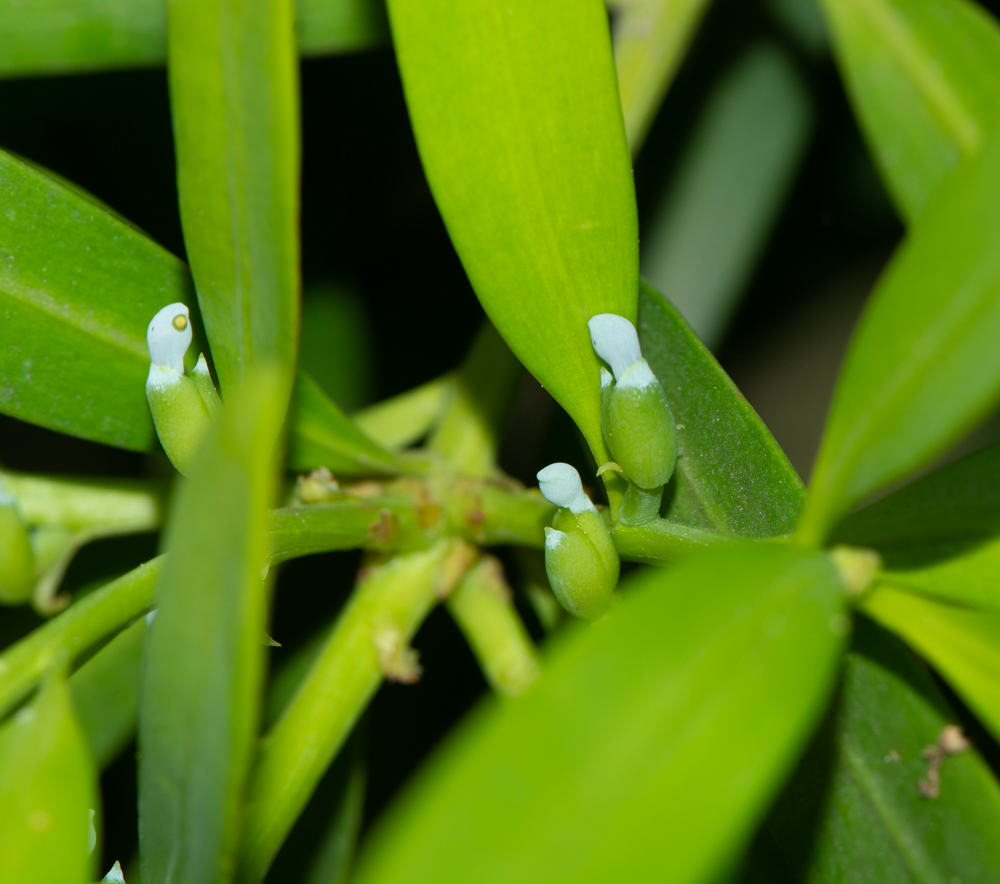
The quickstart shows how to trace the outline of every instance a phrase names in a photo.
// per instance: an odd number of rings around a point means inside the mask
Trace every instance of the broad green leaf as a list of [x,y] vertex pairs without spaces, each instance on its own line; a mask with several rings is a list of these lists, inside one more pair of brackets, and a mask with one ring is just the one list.
[[856,111],[886,183],[904,219],[911,221],[921,213],[934,189],[961,161],[976,155],[1000,122],[1000,27],[978,4],[964,0],[822,0],[833,37],[836,56]]
[[667,299],[646,284],[641,284],[638,329],[643,355],[664,387],[678,425],[678,459],[673,481],[666,491],[669,497],[668,518],[697,527],[710,527],[753,536],[771,536],[792,531],[804,499],[802,483],[766,427],[711,354]]
[[255,362],[274,361],[286,368],[289,380],[296,360],[299,294],[299,149],[298,64],[294,41],[294,6],[292,0],[168,0],[168,69],[178,171],[179,200],[187,253],[195,280],[200,308],[223,392],[228,392]]
[[294,470],[306,471],[327,466],[334,474],[361,475],[376,473],[393,474],[411,471],[415,467],[399,456],[383,449],[362,432],[324,393],[310,377],[300,372],[296,379],[293,395],[289,463]]
[[51,672],[37,698],[0,727],[0,880],[7,882],[30,882],[34,884],[68,884],[92,880],[93,867],[90,858],[92,815],[99,809],[96,770],[85,738],[74,715],[63,675],[58,669]]
[[147,625],[144,617],[113,639],[73,674],[68,682],[79,721],[98,768],[107,767],[135,735],[141,663],[146,639]]
[[1000,446],[992,446],[942,468],[874,504],[850,515],[834,532],[833,542],[876,549],[883,558],[883,579],[887,582],[977,607],[1000,610],[1000,586],[996,583],[1000,567]]
[[445,745],[380,826],[362,855],[357,884],[450,882],[623,881],[693,882],[715,880],[731,866],[808,736],[833,685],[841,641],[831,629],[841,625],[841,592],[827,559],[771,544],[747,544],[727,552],[693,559],[673,569],[650,569],[623,588],[623,601],[605,621],[593,627],[571,629],[549,655],[542,678],[521,699],[489,702]]
[[928,762],[921,751],[937,742],[944,727],[958,721],[925,668],[899,640],[862,618],[857,619],[852,651],[847,658],[840,698],[769,818],[768,826],[793,868],[803,870],[797,880],[804,884],[838,881],[877,881],[881,884],[951,884],[955,881],[1000,882],[1000,786],[975,749],[947,759],[941,769],[940,797],[930,801],[920,793],[919,780],[927,778]]
[[4,221],[0,228],[0,324],[4,345],[0,350],[0,412],[58,431],[133,450],[147,450],[155,441],[144,390],[149,361],[145,338],[147,324],[159,308],[176,300],[191,301],[190,280],[185,265],[140,233],[110,215],[101,208],[17,159],[0,151],[0,200]]
[[799,166],[812,126],[811,101],[801,77],[786,54],[772,45],[759,44],[748,51],[717,83],[700,115],[677,173],[642,238],[642,272],[647,282],[667,296],[709,348],[717,346],[768,237]]
[[608,4],[615,14],[614,45],[618,82],[627,137],[633,157],[637,155],[697,26],[708,4],[708,0],[613,0]]
[[899,634],[935,667],[990,730],[995,738],[1000,738],[1000,614],[985,613],[938,602],[897,589],[889,585],[881,585],[861,602],[863,610],[883,625]]
[[[163,3],[158,0],[1,0],[0,5],[0,78],[9,77],[162,65],[166,59],[166,20]],[[388,36],[384,5],[378,0],[299,0],[297,11],[298,46],[302,55],[319,55],[362,50],[384,44]]]
[[638,265],[637,221],[630,162],[621,116],[606,11],[600,0],[486,0],[473,4],[449,0],[391,0],[388,4],[395,48],[411,120],[427,179],[458,255],[485,311],[517,357],[578,423],[599,463],[608,460],[600,424],[599,363],[591,345],[586,322],[596,313],[613,312],[635,320]]
[[266,594],[262,573],[267,562],[265,538],[267,507],[275,491],[275,444],[284,409],[284,383],[277,372],[255,369],[229,399],[195,458],[174,505],[165,540],[168,553],[157,589],[157,612],[150,631],[139,706],[139,821],[143,879],[170,883],[203,884],[230,879],[235,866],[243,790],[256,739],[264,669]]
[[964,165],[937,192],[882,277],[855,332],[839,380],[814,472],[800,531],[806,542],[820,543],[841,516],[866,497],[932,460],[988,413],[1000,392],[1000,362],[994,357],[1000,329],[1000,255],[995,246],[1000,230],[1000,139],[994,137],[976,159]]
[[441,415],[452,394],[453,375],[447,374],[406,392],[362,409],[351,416],[355,424],[370,438],[389,451],[397,451],[418,441],[429,432]]

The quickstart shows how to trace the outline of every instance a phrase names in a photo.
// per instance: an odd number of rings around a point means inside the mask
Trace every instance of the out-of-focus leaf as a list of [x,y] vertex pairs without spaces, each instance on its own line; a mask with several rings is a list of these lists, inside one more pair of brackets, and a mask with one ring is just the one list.
[[352,420],[367,436],[389,451],[396,451],[416,442],[428,433],[441,415],[452,394],[454,375],[448,374],[406,392],[363,409],[352,415]]
[[825,558],[770,544],[746,544],[737,549],[691,560],[671,570],[651,569],[623,589],[623,602],[603,624],[572,630],[549,656],[543,678],[520,699],[488,703],[442,750],[394,808],[362,855],[357,884],[428,882],[619,881],[686,882],[716,880],[736,858],[814,724],[831,689],[842,641],[831,630],[842,619],[839,581]]
[[882,585],[863,600],[862,609],[885,626],[899,634],[938,670],[996,737],[1000,739],[1000,614],[981,612],[942,603],[905,592],[888,585]]
[[174,301],[191,301],[190,280],[185,265],[140,233],[108,214],[103,209],[20,161],[0,152],[0,193],[4,221],[0,228],[0,327],[4,344],[0,351],[0,412],[58,431],[133,450],[147,450],[155,437],[143,389],[150,362],[145,340],[147,323],[161,306]]
[[801,884],[822,884],[833,881],[877,881],[883,884],[949,884],[955,881],[1000,882],[1000,789],[984,760],[973,750],[946,760],[941,770],[940,797],[930,801],[920,792],[919,781],[928,776],[928,760],[920,754],[924,748],[937,742],[944,727],[958,721],[927,672],[899,640],[859,617],[852,651],[848,657],[839,701],[767,822]]
[[[161,0],[1,0],[0,5],[0,78],[162,65],[166,58],[166,18]],[[299,51],[304,55],[320,55],[361,50],[384,44],[389,38],[384,6],[379,0],[299,0],[297,14]]]
[[348,880],[360,833],[364,806],[366,775],[365,768],[360,759],[350,759],[355,762],[351,766],[336,815],[331,821],[310,866],[305,884],[344,884]]
[[342,410],[351,412],[368,403],[372,396],[374,367],[370,326],[364,303],[350,287],[339,285],[306,286],[303,294],[299,365]]
[[772,45],[759,45],[748,51],[715,87],[697,123],[676,176],[642,238],[642,272],[648,282],[669,298],[708,347],[716,347],[765,243],[798,168],[812,126],[811,101],[799,74],[784,52]]
[[591,345],[587,322],[595,313],[612,312],[635,320],[638,265],[638,235],[631,166],[622,122],[606,10],[601,0],[485,0],[472,4],[441,0],[392,0],[388,3],[394,42],[412,124],[428,181],[463,266],[490,319],[516,355],[576,421],[600,464],[608,459],[600,426],[599,363]]
[[215,365],[224,393],[233,387],[254,362],[274,361],[285,367],[289,381],[295,366],[299,317],[299,165],[298,62],[294,40],[294,5],[292,0],[168,0],[168,69],[178,169],[179,200],[186,248]]
[[327,466],[334,474],[361,475],[376,473],[395,474],[409,471],[413,467],[400,457],[383,449],[368,437],[329,399],[312,379],[300,372],[296,379],[293,397],[289,460],[293,469],[305,471]]
[[850,515],[833,533],[834,542],[877,549],[883,559],[884,581],[973,606],[1000,610],[1000,587],[996,578],[1000,571],[1000,446],[992,446],[942,468],[874,504]]
[[638,329],[643,354],[664,388],[678,425],[678,459],[670,494],[668,518],[697,527],[711,527],[754,536],[769,536],[789,532],[795,525],[804,497],[802,483],[766,427],[711,354],[668,301],[648,285],[641,284]]
[[965,0],[822,0],[834,39],[834,49],[852,101],[886,183],[904,219],[913,220],[920,214],[935,188],[961,161],[977,154],[1000,121],[1000,30],[993,19],[976,3]]
[[766,0],[766,6],[774,18],[790,33],[800,46],[816,57],[826,53],[829,47],[829,34],[819,4],[820,0]]
[[276,370],[255,369],[230,398],[197,454],[174,507],[164,543],[169,552],[157,590],[157,611],[150,633],[139,708],[139,821],[143,879],[172,884],[207,884],[232,877],[240,828],[242,795],[256,737],[263,679],[266,596],[262,572],[268,560],[265,539],[267,509],[275,488],[275,442],[284,410],[285,383]]
[[98,767],[103,768],[113,761],[135,734],[141,664],[145,645],[147,626],[143,618],[113,639],[70,677],[69,684],[78,718]]
[[633,157],[637,155],[696,28],[708,4],[707,0],[612,0],[609,5],[614,13],[614,50],[622,109],[628,141]]
[[0,880],[7,882],[30,882],[34,884],[63,884],[92,880],[93,866],[89,858],[92,815],[98,809],[97,776],[87,743],[74,714],[62,672],[52,671],[37,698],[0,727]]
[[929,462],[987,414],[1000,392],[1000,362],[995,357],[1000,328],[1000,254],[995,247],[1000,231],[1000,139],[993,138],[976,159],[964,165],[937,192],[882,277],[857,328],[841,373],[813,475],[800,532],[806,542],[820,543],[840,517],[867,496]]

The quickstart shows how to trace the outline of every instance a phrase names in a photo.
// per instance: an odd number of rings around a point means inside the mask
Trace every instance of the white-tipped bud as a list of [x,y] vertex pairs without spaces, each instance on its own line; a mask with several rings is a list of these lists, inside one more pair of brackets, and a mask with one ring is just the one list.
[[192,341],[192,332],[189,311],[185,304],[178,302],[169,305],[158,311],[149,324],[147,331],[147,343],[152,364],[157,366],[171,368],[180,374],[184,374],[184,357]]
[[554,463],[536,473],[541,493],[549,502],[559,507],[568,509],[574,514],[578,515],[585,512],[597,510],[583,489],[579,474],[571,465],[563,463]]
[[593,316],[588,322],[592,345],[598,356],[611,367],[616,380],[621,381],[624,372],[642,357],[641,351],[635,326],[626,318],[616,314],[606,313]]

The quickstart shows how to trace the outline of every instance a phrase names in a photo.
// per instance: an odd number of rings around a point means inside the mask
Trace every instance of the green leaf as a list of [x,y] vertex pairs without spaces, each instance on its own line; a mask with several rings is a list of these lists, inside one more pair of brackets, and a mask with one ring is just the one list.
[[[0,78],[48,73],[64,73],[162,65],[166,58],[166,20],[163,3],[158,0],[39,0],[25,3],[18,0],[0,0]],[[299,51],[305,56],[364,50],[387,42],[388,31],[384,7],[380,0],[299,0],[297,14]]]
[[770,544],[746,544],[734,550],[693,559],[673,569],[650,569],[623,588],[622,604],[600,625],[570,630],[548,657],[542,678],[520,699],[487,703],[436,756],[377,831],[362,856],[357,884],[384,882],[631,881],[688,882],[715,880],[736,859],[816,720],[832,687],[841,642],[830,629],[842,620],[838,580],[825,558]]
[[626,131],[632,155],[637,156],[669,86],[708,4],[707,0],[612,0],[609,5],[615,14],[614,45],[617,74]]
[[971,605],[1000,611],[1000,590],[996,578],[1000,564],[1000,446],[992,446],[942,468],[874,504],[850,515],[834,532],[833,542],[876,549],[883,558],[883,578],[886,582]]
[[304,471],[325,467],[338,475],[395,474],[412,471],[415,465],[383,449],[362,432],[323,392],[309,376],[301,372],[297,376],[293,394],[289,463],[293,469]]
[[415,443],[428,433],[443,412],[445,406],[453,394],[454,376],[447,374],[396,396],[360,410],[351,416],[354,423],[371,439],[389,451],[396,451]]
[[91,880],[93,869],[89,858],[92,815],[98,808],[97,776],[87,743],[75,718],[63,675],[57,668],[51,672],[37,698],[0,728],[0,881],[39,884],[66,884]]
[[140,233],[113,217],[105,210],[20,161],[0,151],[0,187],[4,222],[0,229],[0,326],[5,344],[0,350],[0,412],[50,429],[133,450],[148,450],[155,440],[144,389],[149,360],[145,339],[146,327],[158,308],[177,300],[191,300],[190,280],[185,265]]
[[889,190],[904,219],[914,220],[922,211],[935,188],[961,161],[977,154],[1000,121],[1000,32],[995,21],[978,4],[964,0],[822,0],[833,37],[836,57],[856,111]]
[[1000,255],[994,246],[1000,233],[1000,138],[995,139],[939,189],[884,273],[855,332],[839,380],[814,472],[800,531],[806,542],[820,543],[834,523],[859,501],[934,459],[986,415],[1000,393],[1000,361],[995,359],[996,341],[1000,333]]
[[600,0],[485,0],[473,4],[444,0],[389,0],[394,43],[410,116],[427,179],[462,264],[485,310],[516,356],[577,422],[600,464],[608,459],[600,426],[599,363],[591,345],[586,321],[596,313],[613,312],[635,320],[638,265],[638,234],[631,166],[622,123],[606,11]]
[[986,763],[974,749],[947,759],[942,766],[940,796],[932,801],[922,795],[918,783],[928,774],[928,760],[921,755],[924,748],[937,742],[944,727],[958,721],[925,669],[898,639],[859,617],[852,650],[848,657],[839,701],[768,820],[768,828],[775,835],[791,867],[801,871],[795,880],[807,884],[835,881],[878,881],[884,884],[951,884],[955,881],[996,882],[1000,877],[1000,788]]
[[293,0],[168,0],[168,66],[175,144],[178,160],[178,188],[185,243],[218,376],[224,393],[234,386],[253,363],[274,360],[291,374],[296,360],[299,292],[299,182],[298,60],[294,45]]
[[282,421],[284,383],[276,371],[256,371],[231,395],[196,456],[173,509],[164,544],[169,551],[157,592],[157,613],[150,632],[139,710],[139,801],[142,877],[147,880],[195,884],[229,880],[235,865],[243,789],[256,739],[264,669],[266,595],[262,573],[268,559],[265,538],[267,508],[275,489],[275,438]]
[[119,755],[134,735],[136,726],[141,664],[146,641],[147,626],[144,617],[114,638],[70,677],[69,684],[79,721],[98,767],[104,768]]
[[674,180],[655,211],[642,239],[642,272],[648,283],[668,296],[708,347],[717,346],[761,252],[796,174],[812,128],[812,102],[798,71],[784,52],[770,44],[759,44],[747,51],[714,87],[700,115]]
[[995,738],[1000,738],[1000,615],[951,606],[905,592],[888,585],[881,585],[862,601],[862,609],[883,625],[899,634],[936,668],[989,729]]
[[753,536],[771,536],[792,531],[801,508],[804,494],[800,479],[760,418],[669,301],[644,282],[640,290],[638,331],[643,354],[663,386],[678,424],[678,458],[672,486],[668,486],[669,503],[668,518],[696,527],[710,527]]

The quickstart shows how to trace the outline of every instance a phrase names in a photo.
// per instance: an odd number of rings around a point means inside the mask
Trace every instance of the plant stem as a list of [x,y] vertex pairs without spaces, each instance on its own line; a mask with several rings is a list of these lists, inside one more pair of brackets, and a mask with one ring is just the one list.
[[540,549],[544,548],[544,528],[551,524],[556,508],[542,497],[536,489],[525,490],[511,480],[482,480],[460,477],[451,481],[445,495],[449,527],[470,541],[481,546],[512,544]]
[[740,538],[736,535],[709,529],[701,529],[658,518],[640,526],[628,526],[620,523],[612,524],[611,531],[615,546],[621,558],[630,561],[654,564],[668,564],[692,553],[715,545],[739,542]]
[[470,562],[472,550],[460,540],[440,540],[431,549],[398,557],[366,574],[336,622],[317,660],[273,728],[263,738],[249,785],[237,882],[260,882],[317,783],[386,675],[400,680],[410,680],[417,675],[408,643],[437,600],[449,593]]
[[499,560],[487,555],[465,576],[447,600],[447,607],[466,637],[490,685],[496,692],[511,696],[518,696],[537,679],[540,669],[537,652],[513,604],[513,595],[505,580]]

